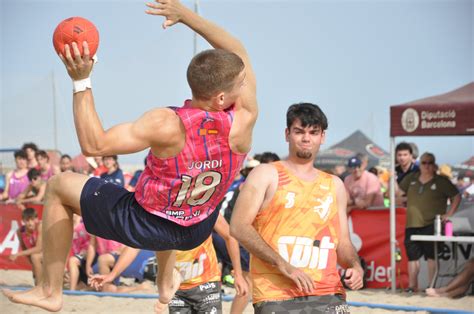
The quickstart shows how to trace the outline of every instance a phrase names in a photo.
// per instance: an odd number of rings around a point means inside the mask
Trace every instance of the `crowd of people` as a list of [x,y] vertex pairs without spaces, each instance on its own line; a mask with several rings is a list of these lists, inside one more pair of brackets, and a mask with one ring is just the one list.
[[63,172],[69,172],[82,173],[92,177],[102,178],[109,182],[112,182],[133,191],[139,175],[143,170],[138,170],[133,177],[126,179],[122,170],[119,164],[117,155],[98,157],[87,157],[88,168],[74,169],[73,160],[69,154],[62,154],[57,164],[50,162],[50,156],[47,151],[41,149],[34,143],[30,142],[22,145],[21,149],[13,152],[15,165],[14,169],[5,173],[0,173],[4,178],[4,185],[0,187],[0,201],[10,204],[15,203],[22,209],[26,208],[21,204],[30,203],[38,203],[44,200],[47,180],[56,174]]
[[[88,174],[73,173],[69,157],[63,156],[60,169],[50,163],[47,153],[25,144],[21,153],[15,153],[16,169],[7,175],[7,185],[1,199],[17,204],[23,211],[24,228],[20,229],[23,251],[10,259],[27,254],[33,265],[36,286],[26,292],[2,291],[12,302],[36,306],[51,311],[62,309],[62,288],[77,289],[89,285],[98,290],[116,292],[130,291],[139,287],[122,287],[116,279],[120,276],[129,276],[140,282],[147,278],[155,279],[159,295],[154,309],[158,314],[167,308],[173,313],[187,312],[221,312],[221,276],[217,261],[232,265],[236,295],[231,311],[242,312],[251,297],[256,313],[288,312],[292,310],[325,313],[349,313],[345,289],[362,289],[364,271],[350,238],[347,213],[354,208],[384,205],[380,178],[367,170],[367,155],[356,155],[347,162],[349,173],[343,182],[339,177],[316,169],[314,163],[328,128],[328,118],[317,104],[297,103],[289,106],[286,116],[285,140],[288,144],[288,156],[282,161],[275,153],[261,153],[247,160],[258,112],[255,76],[246,50],[240,41],[220,27],[196,14],[175,0],[147,3],[147,14],[165,16],[164,28],[180,22],[201,35],[213,48],[197,54],[190,63],[186,73],[193,97],[181,107],[158,108],[147,112],[137,120],[104,130],[94,106],[90,76],[94,62],[90,57],[87,43],[83,42],[84,54],[80,54],[76,43],[67,46],[60,56],[73,83],[73,103],[76,129],[82,152],[95,157],[95,168]],[[425,228],[433,213],[414,214],[420,210],[414,194],[433,193],[443,186],[442,199],[436,200],[439,207],[431,209],[448,217],[456,211],[459,198],[446,179],[438,178],[432,170],[435,161],[433,154],[422,154],[420,171],[407,174],[397,189],[404,192],[411,223],[406,228]],[[125,180],[116,155],[138,152],[149,148],[145,166],[134,186]],[[42,222],[26,204],[46,199]],[[419,248],[413,248],[413,263],[420,257]],[[448,197],[451,201],[451,209],[445,213]],[[26,174],[29,180],[20,180]]]

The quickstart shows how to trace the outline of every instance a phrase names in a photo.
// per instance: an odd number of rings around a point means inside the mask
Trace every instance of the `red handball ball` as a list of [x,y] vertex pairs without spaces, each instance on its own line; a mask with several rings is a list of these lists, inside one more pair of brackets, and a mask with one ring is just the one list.
[[93,23],[86,19],[81,17],[70,17],[70,18],[63,20],[56,28],[53,35],[53,44],[57,54],[61,54],[65,57],[65,52],[64,48],[65,44],[69,45],[71,50],[71,54],[73,54],[71,43],[75,41],[82,57],[83,55],[83,48],[82,44],[85,40],[88,44],[90,56],[91,58],[95,55],[98,48],[99,40],[99,34],[97,29]]

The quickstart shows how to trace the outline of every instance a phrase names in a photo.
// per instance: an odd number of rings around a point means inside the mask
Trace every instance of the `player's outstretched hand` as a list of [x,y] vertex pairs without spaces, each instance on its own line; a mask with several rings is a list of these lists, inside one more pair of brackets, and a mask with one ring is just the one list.
[[166,19],[162,25],[164,29],[173,25],[181,21],[183,14],[187,8],[181,4],[178,0],[155,0],[155,2],[150,2],[145,4],[151,9],[145,11],[147,14],[154,15],[164,16]]
[[234,277],[235,283],[234,281],[234,286],[236,290],[237,295],[240,296],[246,296],[248,293],[248,286],[247,282],[243,276],[235,274]]
[[108,283],[112,283],[114,281],[115,277],[109,274],[105,274],[107,275],[95,275],[91,276],[88,280],[89,285],[97,291],[101,291],[104,285]]
[[65,65],[68,73],[71,78],[75,81],[85,79],[89,77],[93,67],[94,61],[90,56],[89,48],[87,43],[85,40],[82,44],[84,53],[82,58],[78,48],[77,43],[73,42],[71,47],[66,43],[64,54],[60,54],[59,56]]
[[277,266],[282,274],[294,281],[300,291],[307,293],[311,293],[316,287],[312,278],[302,270],[297,268],[286,262],[285,262]]
[[363,272],[362,268],[358,267],[359,268],[350,268],[346,269],[344,279],[344,283],[352,290],[357,290],[362,288],[363,286]]

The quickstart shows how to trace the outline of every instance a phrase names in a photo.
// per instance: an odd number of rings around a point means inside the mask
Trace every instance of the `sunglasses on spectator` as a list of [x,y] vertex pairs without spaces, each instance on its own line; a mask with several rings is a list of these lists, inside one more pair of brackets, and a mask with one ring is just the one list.
[[421,164],[424,165],[432,165],[435,163],[432,161],[422,161]]

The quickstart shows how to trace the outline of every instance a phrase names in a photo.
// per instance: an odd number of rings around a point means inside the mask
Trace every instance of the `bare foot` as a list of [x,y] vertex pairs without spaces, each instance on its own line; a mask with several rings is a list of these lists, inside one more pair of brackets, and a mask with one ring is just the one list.
[[[2,289],[2,293],[8,298],[9,298],[13,295],[22,294],[24,294],[30,291],[28,290],[16,290],[6,289]],[[31,288],[34,289],[34,288],[35,287]]]
[[427,288],[425,291],[428,296],[434,297],[438,297],[442,296],[438,293],[437,289],[433,288]]
[[2,289],[2,293],[8,298],[10,298],[11,294],[12,295],[17,291],[15,291],[8,289]]
[[22,304],[36,306],[52,312],[58,312],[62,307],[62,295],[54,296],[45,292],[43,287],[35,287],[30,290],[24,291],[13,291],[9,290],[7,291],[3,290],[4,295],[8,297],[11,302]]

